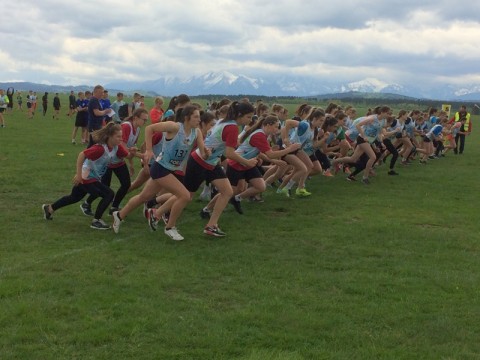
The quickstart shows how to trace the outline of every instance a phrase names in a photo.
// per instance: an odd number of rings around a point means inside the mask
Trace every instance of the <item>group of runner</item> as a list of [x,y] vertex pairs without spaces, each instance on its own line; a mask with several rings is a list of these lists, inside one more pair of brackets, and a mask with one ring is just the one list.
[[[466,136],[471,132],[470,115],[463,106],[451,120],[444,111],[432,108],[427,112],[402,110],[394,114],[389,106],[379,106],[360,117],[352,106],[342,107],[332,103],[324,109],[307,104],[300,105],[291,118],[284,106],[277,104],[270,106],[261,102],[252,105],[246,98],[240,101],[223,100],[204,109],[198,104],[192,103],[187,95],[183,94],[172,98],[158,122],[146,126],[150,113],[142,107],[135,108],[121,124],[111,121],[95,129],[90,126],[90,120],[108,120],[110,111],[91,101],[88,105],[90,138],[91,145],[78,155],[73,189],[70,194],[42,207],[44,219],[51,220],[55,211],[67,205],[81,201],[87,193],[91,196],[79,206],[83,213],[93,217],[91,228],[105,230],[111,227],[101,218],[109,207],[113,220],[113,232],[118,233],[126,217],[137,208],[141,207],[151,229],[156,231],[161,220],[165,223],[164,233],[173,240],[184,240],[175,225],[185,208],[203,184],[202,198],[209,198],[209,202],[199,213],[206,222],[203,232],[211,236],[221,237],[226,235],[218,225],[222,213],[229,203],[242,215],[241,200],[263,201],[261,195],[269,187],[276,187],[280,196],[307,197],[313,195],[306,188],[307,180],[316,175],[333,176],[342,171],[348,180],[355,181],[358,174],[363,173],[361,181],[368,186],[377,166],[389,161],[387,175],[399,175],[395,169],[398,158],[403,166],[409,166],[415,158],[422,164],[445,155],[449,150],[463,154]],[[133,182],[134,158],[140,158],[142,169]],[[112,173],[120,180],[120,187],[115,193],[110,187]],[[142,190],[120,206],[127,193],[143,186]],[[139,147],[137,142],[141,129],[145,126],[145,142]],[[104,89],[98,85],[93,92],[93,99],[102,95]],[[94,213],[90,208],[97,196],[101,199]]]

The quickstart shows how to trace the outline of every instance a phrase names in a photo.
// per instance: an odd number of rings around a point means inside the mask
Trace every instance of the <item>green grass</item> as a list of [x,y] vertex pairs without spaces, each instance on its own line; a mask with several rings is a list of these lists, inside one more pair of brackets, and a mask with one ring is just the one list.
[[118,235],[92,230],[76,204],[55,212],[54,221],[43,221],[40,206],[70,192],[79,146],[69,144],[73,121],[64,115],[58,122],[38,115],[32,120],[17,112],[7,117],[7,128],[0,130],[0,359],[7,359],[356,359],[476,359],[480,357],[480,289],[478,202],[478,132],[467,138],[466,153],[461,156],[448,155],[423,167],[418,164],[398,169],[400,177],[387,177],[385,168],[380,168],[370,187],[348,182],[341,175],[334,178],[317,177],[308,182],[308,189],[315,194],[309,199],[286,199],[268,190],[263,204],[244,203],[245,215],[239,216],[229,207],[222,217],[221,226],[229,235],[223,239],[208,238],[201,233],[204,222],[197,215],[203,203],[195,200],[187,207],[177,226],[187,240],[178,244],[168,240],[161,231],[154,233],[148,231],[140,209],[129,216]]

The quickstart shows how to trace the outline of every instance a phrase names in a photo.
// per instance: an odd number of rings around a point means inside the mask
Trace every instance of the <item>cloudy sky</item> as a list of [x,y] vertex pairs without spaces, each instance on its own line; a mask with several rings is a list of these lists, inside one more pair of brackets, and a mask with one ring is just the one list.
[[0,81],[27,81],[66,85],[106,83],[116,80],[153,80],[166,75],[187,77],[213,71],[226,70],[251,76],[274,73],[304,75],[331,81],[350,82],[372,77],[391,83],[432,82],[460,85],[480,83],[480,2],[459,0],[363,0],[324,1],[314,0],[237,0],[174,1],[148,0],[107,0],[97,1],[17,0],[2,8],[2,22],[0,40]]

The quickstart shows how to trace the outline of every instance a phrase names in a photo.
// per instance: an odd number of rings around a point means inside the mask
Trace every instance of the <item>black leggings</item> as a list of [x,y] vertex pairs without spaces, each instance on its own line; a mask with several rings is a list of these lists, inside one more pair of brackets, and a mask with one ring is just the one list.
[[[114,168],[107,168],[105,173],[102,177],[101,182],[108,187],[110,187],[112,176],[112,171],[116,175],[120,182],[120,187],[117,191],[115,195],[113,200],[112,207],[118,208],[121,202],[127,194],[129,187],[130,189],[131,181],[129,171],[127,166],[124,162],[124,164],[118,167]],[[88,204],[92,204],[93,202],[98,196],[91,194],[86,201]]]
[[440,156],[440,153],[444,150],[444,146],[442,141],[438,140],[439,141],[435,140],[434,139],[433,144],[434,146],[436,150],[435,149],[435,154],[436,156]]
[[320,163],[323,170],[328,169],[331,167],[331,163],[327,155],[326,155],[320,150],[316,150],[314,154]]
[[97,181],[96,182],[85,184],[81,184],[73,187],[70,195],[65,196],[61,198],[55,202],[51,205],[54,211],[68,205],[73,204],[82,200],[87,193],[102,198],[96,210],[95,215],[95,219],[101,219],[103,214],[111,202],[114,196],[114,192],[107,186]]
[[397,150],[390,140],[391,139],[385,139],[384,138],[383,143],[392,156],[391,160],[390,161],[390,170],[393,170],[396,162],[398,158],[398,154],[399,155]]
[[354,177],[364,170],[369,159],[369,156],[365,153],[363,153],[357,161],[355,164],[349,164],[356,168],[355,169],[351,174],[351,175],[349,176]]
[[455,141],[457,146],[454,150],[455,153],[458,153],[457,152],[461,154],[464,152],[465,142],[465,134],[461,134],[457,133],[457,134],[455,137]]

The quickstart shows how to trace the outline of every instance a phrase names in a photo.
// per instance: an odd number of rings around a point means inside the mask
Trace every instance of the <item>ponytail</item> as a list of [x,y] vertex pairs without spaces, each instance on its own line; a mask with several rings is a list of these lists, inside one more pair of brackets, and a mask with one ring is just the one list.
[[279,118],[275,115],[267,115],[267,116],[259,118],[259,120],[243,134],[240,138],[240,143],[244,142],[253,132],[264,126],[269,125],[275,124],[275,123],[279,122]]

